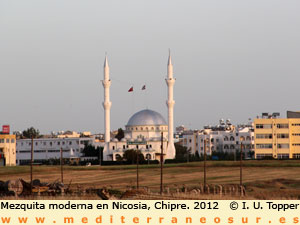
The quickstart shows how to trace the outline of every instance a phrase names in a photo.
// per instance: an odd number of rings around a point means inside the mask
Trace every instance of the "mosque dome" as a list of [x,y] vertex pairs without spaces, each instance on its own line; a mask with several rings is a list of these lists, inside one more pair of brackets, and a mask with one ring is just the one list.
[[165,120],[162,115],[157,112],[153,111],[154,110],[144,109],[146,110],[142,110],[134,114],[129,120],[127,124],[127,126],[137,126],[154,125],[167,125],[166,121]]

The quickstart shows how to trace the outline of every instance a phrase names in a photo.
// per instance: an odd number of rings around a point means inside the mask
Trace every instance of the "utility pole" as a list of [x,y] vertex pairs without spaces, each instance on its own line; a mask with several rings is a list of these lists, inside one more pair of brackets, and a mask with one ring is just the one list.
[[30,192],[32,195],[32,189],[33,173],[33,150],[34,152],[33,146],[34,142],[33,141],[33,134],[31,137],[31,156],[30,171]]
[[161,170],[161,174],[160,189],[160,193],[162,196],[163,190],[163,132],[161,132],[161,153],[160,158]]
[[243,145],[241,140],[241,144],[240,159],[240,183],[241,195],[242,197],[242,161],[243,149]]
[[136,161],[137,161],[136,164],[137,168],[136,166],[137,172],[137,181],[136,179],[137,185],[137,190],[139,190],[139,153],[137,148],[136,153],[137,156]]
[[99,150],[99,166],[103,165],[102,164],[102,163],[101,160],[102,162],[102,157],[101,148],[99,147],[98,146]]
[[206,145],[207,145],[206,141],[207,141],[205,137],[204,142],[204,191],[205,193],[206,181]]
[[63,184],[63,150],[61,146],[60,151],[60,158],[61,172],[61,181]]

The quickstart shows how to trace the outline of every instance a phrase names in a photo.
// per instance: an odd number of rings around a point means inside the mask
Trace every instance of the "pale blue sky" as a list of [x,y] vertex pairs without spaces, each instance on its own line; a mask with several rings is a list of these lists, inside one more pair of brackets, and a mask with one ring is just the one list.
[[[166,75],[168,48],[171,48],[174,66],[174,75],[177,79],[174,87],[175,107],[175,126],[183,124],[195,129],[207,124],[214,124],[221,118],[231,118],[232,122],[246,122],[249,117],[253,118],[263,112],[279,111],[285,116],[285,110],[300,110],[299,98],[300,66],[300,0],[223,0],[162,0],[112,0],[108,1],[92,0],[12,0],[6,1],[0,0],[0,83],[1,91],[0,124],[10,124],[13,130],[23,130],[30,126],[38,128],[44,133],[61,130],[68,130],[103,132],[103,88],[100,82],[103,76],[103,61],[106,50],[108,54],[112,81],[111,92],[111,125],[113,129],[124,126],[133,113],[146,107],[158,111],[166,118],[167,112],[166,103],[167,89],[164,79]],[[133,83],[135,88],[134,99],[127,91]],[[147,97],[140,89],[145,82],[147,86]]]

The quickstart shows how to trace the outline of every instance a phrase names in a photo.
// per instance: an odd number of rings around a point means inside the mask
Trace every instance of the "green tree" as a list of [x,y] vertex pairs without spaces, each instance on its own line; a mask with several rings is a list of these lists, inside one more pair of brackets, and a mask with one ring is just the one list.
[[137,159],[137,153],[138,155],[139,163],[143,163],[145,160],[143,154],[141,154],[140,150],[127,150],[124,152],[123,159],[124,159],[128,162],[134,164],[138,161],[136,161]]
[[187,157],[187,155],[189,152],[187,148],[188,147],[185,147],[179,144],[180,143],[175,143],[176,155],[175,159],[178,160],[186,161]]
[[23,131],[22,134],[22,138],[36,138],[40,137],[40,133],[39,130],[34,128],[35,127],[32,127],[28,128],[29,129]]
[[85,145],[85,146],[82,152],[83,153],[85,157],[98,157],[99,159],[100,150],[102,154],[103,148],[104,147],[99,147],[98,145],[97,149],[95,146],[88,144],[90,145]]
[[124,132],[122,128],[119,128],[118,131],[117,135],[114,137],[116,138],[120,141],[123,137],[124,139]]

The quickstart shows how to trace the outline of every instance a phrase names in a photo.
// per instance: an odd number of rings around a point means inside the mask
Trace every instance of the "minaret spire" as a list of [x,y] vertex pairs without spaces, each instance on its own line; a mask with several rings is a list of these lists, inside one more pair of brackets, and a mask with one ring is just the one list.
[[167,76],[166,83],[168,87],[168,99],[166,103],[168,108],[168,142],[167,153],[166,151],[167,158],[174,158],[175,156],[175,152],[174,139],[173,134],[174,136],[174,129],[173,114],[175,102],[173,99],[173,88],[175,81],[175,80],[173,77],[173,67],[171,58],[170,49],[169,50],[169,55],[167,69]]
[[102,84],[104,88],[104,100],[103,105],[104,111],[104,115],[105,135],[105,144],[103,152],[105,158],[106,157],[107,157],[109,153],[108,154],[109,149],[110,135],[110,112],[111,104],[112,104],[110,100],[110,89],[111,81],[109,75],[109,67],[108,62],[107,55],[105,52],[104,69],[104,79],[102,80]]
[[172,62],[170,48],[169,50],[168,65],[168,79],[173,77],[173,67]]

